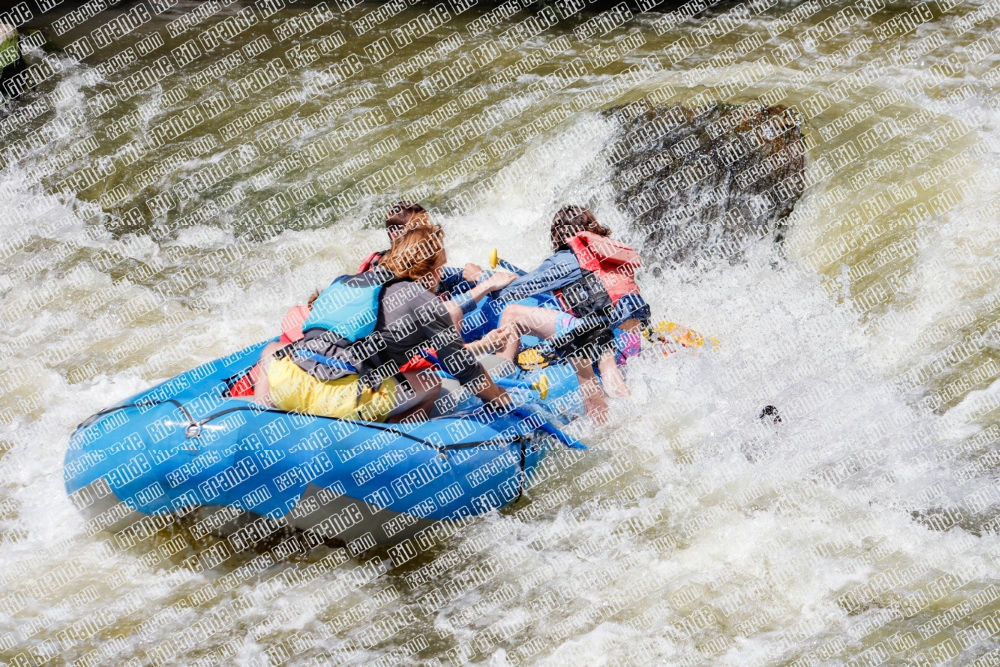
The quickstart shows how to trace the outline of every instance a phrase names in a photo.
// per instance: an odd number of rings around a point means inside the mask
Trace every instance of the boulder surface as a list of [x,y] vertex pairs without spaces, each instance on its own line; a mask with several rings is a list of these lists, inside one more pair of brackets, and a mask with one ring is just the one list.
[[618,136],[606,156],[612,168],[616,203],[634,223],[633,237],[646,265],[655,271],[677,263],[692,264],[721,258],[740,262],[749,243],[769,236],[779,244],[783,237],[784,223],[805,187],[805,142],[799,117],[792,109],[780,107],[716,105],[699,110],[676,105],[655,107],[646,104],[615,108],[609,111],[620,127]]

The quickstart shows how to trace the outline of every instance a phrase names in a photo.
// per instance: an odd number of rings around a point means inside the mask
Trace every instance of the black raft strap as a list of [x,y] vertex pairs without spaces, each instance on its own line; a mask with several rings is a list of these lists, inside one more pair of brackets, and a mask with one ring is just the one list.
[[525,436],[521,436],[517,439],[520,445],[520,458],[518,476],[518,493],[513,502],[517,502],[523,497],[524,486],[526,474],[525,470],[526,466],[526,443],[527,439]]

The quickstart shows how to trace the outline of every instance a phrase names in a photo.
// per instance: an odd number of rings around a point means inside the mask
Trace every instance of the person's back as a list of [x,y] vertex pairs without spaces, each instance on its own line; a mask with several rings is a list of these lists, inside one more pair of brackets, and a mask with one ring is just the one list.
[[581,207],[567,206],[555,215],[550,233],[555,252],[533,271],[517,279],[500,293],[499,300],[509,303],[545,292],[555,292],[567,313],[577,318],[596,316],[606,318],[610,327],[633,331],[648,325],[650,310],[635,281],[634,274],[641,264],[639,256],[631,247],[610,238],[610,230],[600,225],[590,211]]
[[[612,305],[616,306],[625,295],[640,295],[640,290],[634,279],[635,270],[642,264],[638,254],[631,248],[607,237],[598,235],[588,231],[581,231],[566,240],[566,244],[570,247],[582,270],[598,277]],[[589,290],[600,295],[600,290]]]

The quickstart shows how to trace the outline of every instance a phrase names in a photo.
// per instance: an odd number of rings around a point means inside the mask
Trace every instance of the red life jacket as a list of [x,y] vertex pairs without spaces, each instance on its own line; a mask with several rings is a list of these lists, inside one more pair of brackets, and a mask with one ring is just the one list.
[[620,298],[626,294],[639,294],[639,289],[634,279],[634,272],[641,264],[641,260],[637,252],[625,245],[608,238],[587,231],[583,231],[570,238],[566,242],[573,252],[583,270],[591,272],[597,276],[604,287],[613,304],[617,305]]
[[[417,371],[429,368],[433,368],[436,365],[422,356],[418,354],[410,358],[405,364],[400,367],[400,372],[404,372]],[[436,357],[437,352],[434,348],[425,348]]]
[[279,342],[285,345],[301,340],[304,337],[302,331],[302,325],[308,317],[310,313],[310,306],[293,306],[283,317],[281,323],[282,334]]
[[238,379],[229,389],[229,393],[231,397],[252,397],[254,394],[254,385],[256,381],[259,370],[259,363],[250,369],[250,371]]
[[362,273],[370,270],[377,264],[379,259],[384,255],[386,251],[376,251],[367,256],[363,261],[358,269],[357,273]]

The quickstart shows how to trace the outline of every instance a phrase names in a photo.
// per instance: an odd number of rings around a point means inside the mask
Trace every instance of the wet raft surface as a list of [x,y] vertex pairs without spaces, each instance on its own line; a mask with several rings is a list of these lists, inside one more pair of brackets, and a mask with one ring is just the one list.
[[654,269],[680,262],[693,263],[714,257],[738,261],[746,244],[753,238],[771,237],[777,243],[784,238],[784,222],[805,189],[805,142],[798,115],[784,107],[716,105],[700,111],[676,105],[655,107],[642,103],[613,109],[609,113],[621,125],[618,139],[611,145],[607,157],[613,168],[616,203],[633,221],[635,236],[646,264]]

